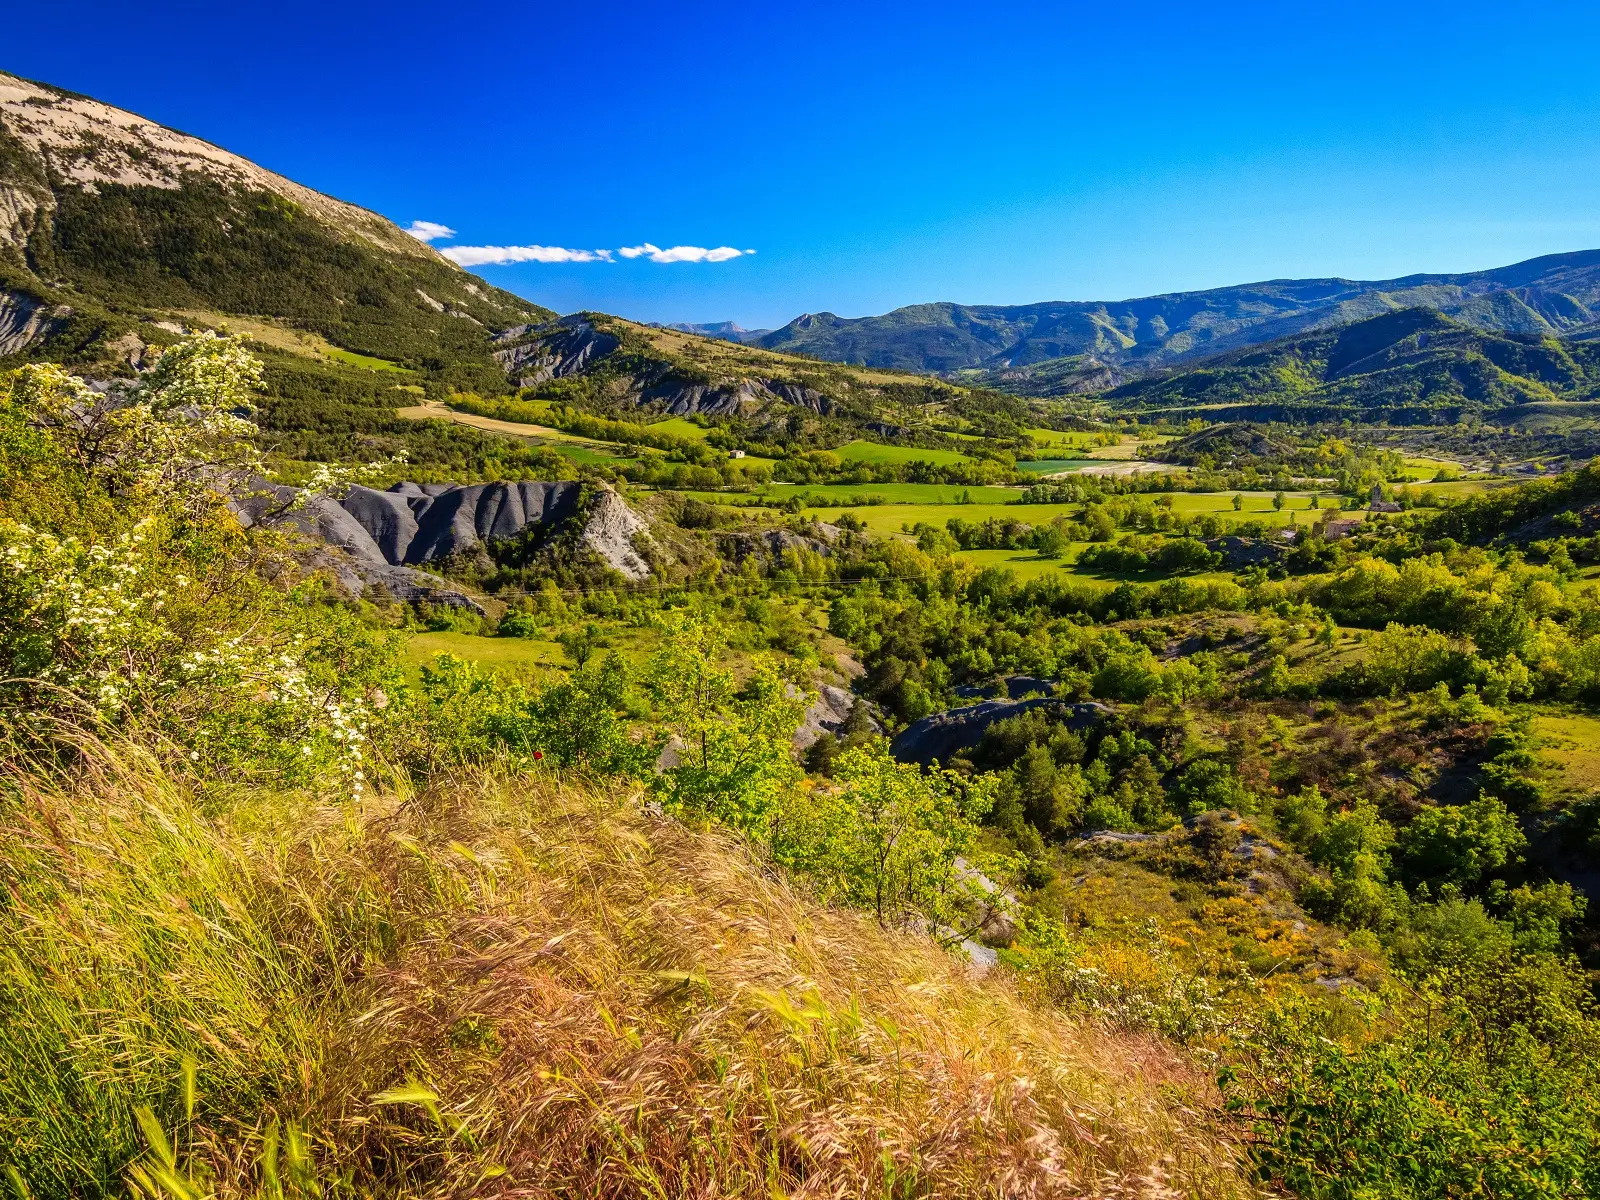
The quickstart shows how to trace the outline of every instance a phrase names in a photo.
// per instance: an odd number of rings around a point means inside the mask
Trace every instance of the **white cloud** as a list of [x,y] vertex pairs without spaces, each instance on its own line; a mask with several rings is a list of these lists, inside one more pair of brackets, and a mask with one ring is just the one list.
[[[447,246],[438,248],[440,253],[464,267],[532,262],[545,263],[571,263],[614,262],[614,254],[629,260],[643,258],[654,263],[704,262],[717,263],[756,253],[753,249],[740,250],[730,246],[710,248],[680,245],[664,249],[650,243],[613,250],[604,249],[576,249],[553,246]],[[454,236],[454,231],[436,223],[416,221],[407,232],[425,241]]]
[[610,250],[571,249],[560,247],[530,245],[526,246],[458,246],[441,248],[440,253],[464,267],[483,265],[500,265],[528,262],[551,263],[583,263],[601,261],[612,261]]
[[729,246],[710,248],[680,245],[664,249],[648,243],[637,246],[620,248],[617,253],[628,259],[643,257],[654,263],[703,262],[722,262],[744,255],[755,254],[754,250],[739,250]]
[[455,230],[443,224],[424,220],[416,220],[404,231],[423,242],[430,242],[441,239],[455,236]]

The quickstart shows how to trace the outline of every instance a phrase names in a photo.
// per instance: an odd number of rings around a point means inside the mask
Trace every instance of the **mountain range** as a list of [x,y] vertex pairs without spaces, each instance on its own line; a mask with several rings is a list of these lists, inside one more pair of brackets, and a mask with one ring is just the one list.
[[652,326],[730,341],[741,344],[757,343],[774,331],[767,329],[749,330],[732,321],[709,323],[671,323],[663,325],[657,323]]
[[1506,267],[1458,274],[1420,274],[1376,282],[1335,278],[1270,281],[1120,301],[1061,301],[1009,306],[932,303],[909,306],[878,316],[843,318],[827,312],[803,315],[754,341],[761,347],[872,367],[935,373],[1025,392],[1038,378],[1086,371],[1103,385],[1128,375],[1186,363],[1242,347],[1408,308],[1424,308],[1450,315],[1468,326],[1502,333],[1560,335],[1595,329],[1600,319],[1600,249],[1540,257]]
[[766,444],[831,445],[853,436],[927,443],[969,385],[1037,397],[1098,395],[1115,407],[1152,412],[1442,421],[1460,414],[1590,399],[1600,387],[1600,250],[1552,255],[1493,270],[1377,281],[1283,280],[1116,302],[1059,302],[1014,306],[923,304],[864,319],[809,313],[776,330],[747,330],[732,322],[646,326],[591,312],[564,316],[486,283],[373,212],[318,193],[211,144],[86,97],[0,73],[0,365],[48,357],[100,374],[127,374],[186,329],[227,325],[252,337],[268,366],[264,422],[294,459],[365,456],[402,449],[442,471],[506,466],[506,442],[476,430],[398,418],[399,408],[464,392],[493,397],[529,387],[598,415],[698,414],[715,422],[740,422]]
[[1588,405],[1574,405],[1600,394],[1600,341],[1490,331],[1428,308],[1415,307],[1234,350],[1193,364],[1143,376],[1101,393],[1101,400],[1117,408],[1179,418],[1388,422],[1396,424],[1453,423],[1468,414],[1508,413],[1518,420],[1536,405],[1543,415],[1584,416]]

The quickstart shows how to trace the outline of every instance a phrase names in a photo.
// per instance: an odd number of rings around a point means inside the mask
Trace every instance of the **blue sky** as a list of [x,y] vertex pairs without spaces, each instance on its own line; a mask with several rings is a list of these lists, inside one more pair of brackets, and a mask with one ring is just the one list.
[[[589,307],[643,319],[779,324],[805,310],[860,315],[933,299],[993,303],[1116,298],[1271,278],[1326,275],[1367,278],[1492,266],[1600,242],[1600,5],[1451,3],[1083,4],[812,3],[808,4],[307,4],[78,3],[24,6],[8,16],[0,68],[81,91],[216,142],[309,185],[409,222],[434,221],[457,232],[438,246],[536,246],[611,252],[608,260],[475,267],[490,280],[562,311]],[[754,249],[717,262],[660,262],[616,252],[638,246]]]

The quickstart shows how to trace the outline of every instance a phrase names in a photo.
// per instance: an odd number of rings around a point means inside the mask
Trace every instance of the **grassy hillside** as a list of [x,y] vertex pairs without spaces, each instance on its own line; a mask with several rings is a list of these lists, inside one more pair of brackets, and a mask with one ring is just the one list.
[[512,379],[522,385],[522,398],[535,405],[560,405],[605,418],[650,422],[669,430],[683,417],[692,415],[719,432],[715,445],[771,455],[868,443],[885,449],[852,449],[846,458],[879,462],[971,463],[971,455],[996,456],[1034,447],[1024,430],[1034,417],[1013,398],[911,374],[827,363],[595,313],[585,313],[510,331],[497,351]]
[[[198,337],[162,357],[143,409],[101,405],[61,371],[34,366],[0,377],[0,998],[0,1175],[18,1195],[157,1197],[363,1195],[1277,1195],[1482,1200],[1600,1193],[1599,1020],[1580,956],[1600,952],[1576,856],[1596,838],[1593,802],[1543,775],[1600,686],[1593,596],[1576,583],[1596,557],[1595,473],[1384,515],[1224,573],[1206,539],[1241,531],[1259,548],[1305,495],[1107,492],[1083,477],[1048,486],[1049,504],[940,506],[967,517],[873,538],[860,516],[829,529],[673,495],[629,495],[653,520],[651,553],[677,574],[632,588],[540,559],[518,538],[441,569],[485,599],[484,612],[349,598],[289,522],[240,528],[216,481],[248,479],[258,450],[228,415],[248,400],[256,369],[236,342]],[[999,687],[1035,698],[916,766],[930,717]],[[1334,468],[1341,441],[1294,449]]]
[[[7,867],[31,869],[26,891],[0,921],[0,941],[61,981],[45,1008],[38,981],[11,959],[3,983],[37,1023],[25,1034],[14,1023],[0,1051],[0,1094],[12,1118],[5,1158],[39,1197],[116,1193],[127,1164],[154,1160],[130,1112],[153,1103],[174,1149],[173,1175],[227,1195],[256,1194],[276,1139],[279,1176],[292,1191],[374,1195],[458,1194],[492,1184],[495,1193],[762,1196],[818,1188],[855,1194],[1107,1194],[1155,1173],[1186,1195],[1249,1195],[1233,1151],[1206,1116],[1211,1084],[1198,1070],[1140,1038],[1071,1023],[970,972],[924,936],[886,931],[865,916],[820,907],[776,879],[732,836],[642,814],[624,795],[548,778],[455,777],[411,795],[375,795],[354,809],[311,794],[246,792],[215,816],[192,790],[126,748],[70,788],[33,781],[0,830]],[[39,1097],[56,1095],[60,1108],[20,1107],[11,1088],[26,1061]],[[72,1038],[90,1042],[65,1066],[52,1058]]]

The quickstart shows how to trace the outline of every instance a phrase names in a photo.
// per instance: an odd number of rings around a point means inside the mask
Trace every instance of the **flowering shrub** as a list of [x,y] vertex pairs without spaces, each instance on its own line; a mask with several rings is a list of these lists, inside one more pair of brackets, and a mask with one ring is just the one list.
[[[264,771],[291,781],[332,773],[354,794],[364,786],[370,710],[367,694],[393,678],[379,637],[313,602],[315,588],[270,586],[265,576],[292,581],[298,569],[271,532],[244,533],[229,511],[222,489],[253,477],[260,464],[247,415],[261,368],[238,340],[207,333],[170,348],[156,369],[123,396],[101,395],[52,364],[27,366],[0,383],[0,737],[8,753],[60,751],[63,733],[139,729],[174,746],[196,772],[227,777]],[[39,502],[43,493],[80,504]]]

